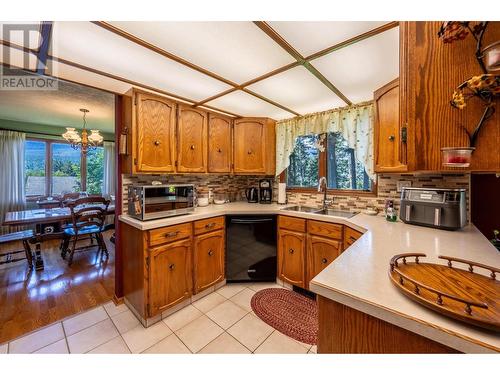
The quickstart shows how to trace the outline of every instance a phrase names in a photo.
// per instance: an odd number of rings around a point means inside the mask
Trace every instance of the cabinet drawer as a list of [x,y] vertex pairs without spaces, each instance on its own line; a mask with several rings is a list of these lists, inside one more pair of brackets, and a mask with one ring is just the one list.
[[183,224],[175,225],[157,229],[150,230],[148,233],[149,246],[157,246],[163,244],[173,242],[182,239],[190,237],[192,233],[191,223],[185,223]]
[[346,225],[344,232],[344,249],[351,245],[358,239],[362,236],[362,233],[347,226]]
[[223,215],[218,217],[210,218],[209,219],[199,220],[194,222],[194,234],[197,235],[209,232],[216,230],[223,229],[224,227],[224,219]]
[[306,220],[304,219],[286,216],[279,216],[278,219],[278,224],[279,228],[281,228],[292,231],[305,232],[306,228]]
[[337,224],[318,221],[308,220],[307,226],[308,228],[308,233],[314,235],[320,236],[327,237],[331,239],[335,239],[342,240],[343,230],[343,224]]

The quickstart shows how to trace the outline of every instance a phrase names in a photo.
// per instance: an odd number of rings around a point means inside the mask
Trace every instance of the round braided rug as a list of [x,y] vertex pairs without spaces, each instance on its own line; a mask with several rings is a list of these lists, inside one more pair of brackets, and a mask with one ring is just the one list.
[[309,298],[290,290],[279,288],[268,288],[255,293],[251,300],[251,306],[256,315],[265,322],[280,332],[292,338],[302,342],[313,345],[317,343],[318,323],[318,314],[316,302]]

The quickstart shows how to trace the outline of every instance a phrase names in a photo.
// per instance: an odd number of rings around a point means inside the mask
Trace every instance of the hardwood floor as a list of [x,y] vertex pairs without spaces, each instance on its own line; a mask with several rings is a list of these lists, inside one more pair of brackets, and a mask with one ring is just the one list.
[[[89,309],[112,299],[114,292],[114,245],[109,241],[112,231],[108,231],[104,236],[109,253],[109,260],[102,261],[96,257],[97,248],[75,253],[72,266],[68,267],[66,262],[60,257],[59,241],[53,241],[42,244],[42,255],[45,265],[45,270],[29,273],[26,262],[13,263],[0,266],[0,344],[7,341],[76,313]],[[0,252],[4,253],[14,249],[22,249],[22,243],[14,243],[7,246],[1,246]],[[89,242],[81,241],[78,246],[82,246]]]

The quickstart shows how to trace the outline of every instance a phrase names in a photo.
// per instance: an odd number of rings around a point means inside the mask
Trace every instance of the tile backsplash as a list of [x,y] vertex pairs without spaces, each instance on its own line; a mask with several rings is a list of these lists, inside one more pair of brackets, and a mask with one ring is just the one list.
[[[470,174],[407,174],[378,174],[377,196],[351,195],[328,195],[328,199],[333,199],[332,207],[336,209],[355,211],[364,210],[368,208],[375,208],[383,212],[386,199],[393,199],[397,210],[399,211],[400,203],[400,194],[397,190],[397,181],[410,181],[412,187],[446,188],[466,188],[467,208],[469,218],[469,204]],[[239,201],[244,200],[244,192],[247,187],[252,186],[257,187],[260,179],[265,178],[274,179],[273,194],[273,201],[277,201],[277,190],[278,178],[257,176],[207,175],[184,174],[186,175],[122,175],[124,209],[126,213],[127,191],[129,184],[142,183],[150,183],[155,180],[165,183],[193,183],[196,187],[198,194],[208,193],[210,188],[215,193],[225,193],[230,199]],[[287,195],[288,203],[317,206],[321,204],[323,193],[298,193],[288,190]]]
[[[378,174],[377,196],[365,196],[361,195],[357,196],[333,195],[327,194],[328,199],[333,199],[332,207],[336,209],[355,211],[364,210],[368,208],[377,208],[379,212],[383,212],[386,200],[390,199],[394,200],[395,206],[398,211],[400,206],[400,192],[397,192],[397,181],[410,181],[412,187],[447,188],[463,188],[467,189],[466,194],[468,217],[470,217],[469,212],[469,204],[470,174],[431,174],[427,175],[421,174]],[[306,205],[320,205],[323,197],[323,193],[295,193],[288,190],[287,195],[288,203]]]

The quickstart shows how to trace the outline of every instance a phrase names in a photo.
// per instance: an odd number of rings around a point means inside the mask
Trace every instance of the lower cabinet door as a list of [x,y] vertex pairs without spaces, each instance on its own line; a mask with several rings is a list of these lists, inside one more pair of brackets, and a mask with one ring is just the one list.
[[190,239],[189,239],[162,246],[150,250],[149,259],[149,278],[148,315],[152,317],[182,301],[190,297],[192,293],[192,285],[191,250],[192,244]]
[[303,233],[293,232],[280,229],[278,239],[278,275],[284,282],[304,288],[306,287],[305,272],[305,255],[306,235]]
[[318,274],[332,262],[335,258],[339,256],[342,251],[342,241],[333,240],[326,238],[312,235],[308,235],[307,244],[308,242],[307,255],[307,287],[309,287],[309,282]]
[[194,292],[195,294],[223,280],[225,275],[224,262],[225,237],[224,230],[217,231],[196,236],[194,243]]

